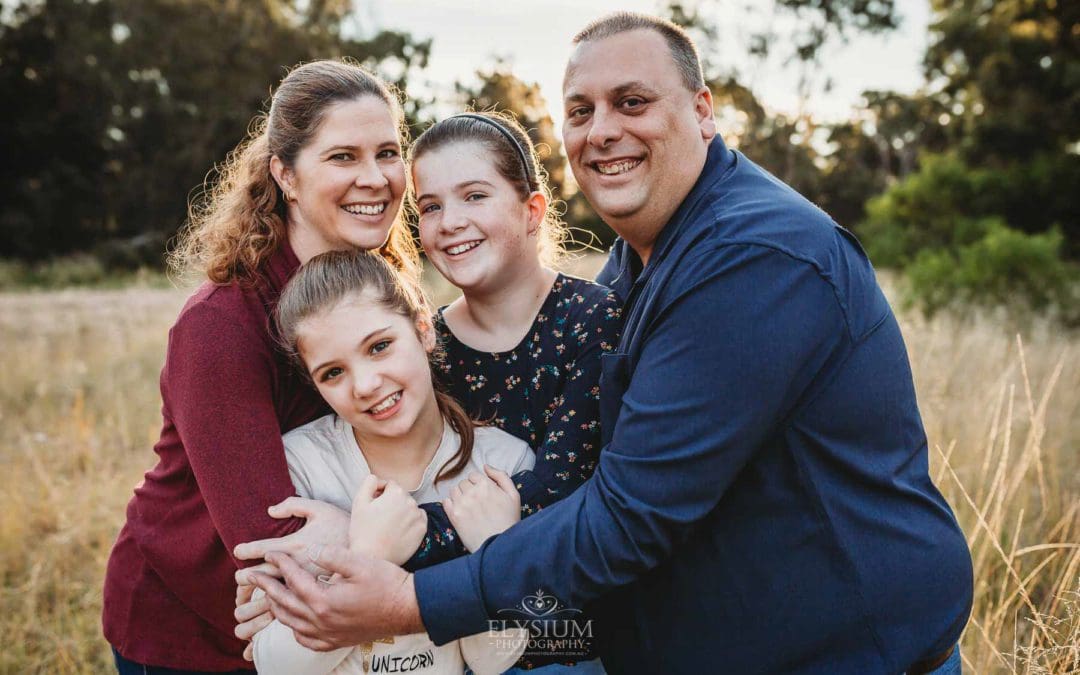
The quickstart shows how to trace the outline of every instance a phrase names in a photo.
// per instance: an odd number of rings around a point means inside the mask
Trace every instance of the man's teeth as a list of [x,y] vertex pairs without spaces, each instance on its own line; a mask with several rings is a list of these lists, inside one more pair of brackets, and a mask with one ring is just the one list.
[[596,165],[599,172],[605,175],[616,175],[630,170],[640,164],[641,160],[627,160],[618,162],[606,164],[598,163]]
[[472,241],[447,248],[447,253],[451,255],[456,255],[472,249],[479,245],[481,241]]
[[386,410],[393,406],[401,397],[401,392],[398,392],[389,396],[378,404],[370,409],[370,413],[377,414]]
[[377,215],[382,214],[386,207],[386,202],[383,203],[370,205],[366,204],[352,204],[341,207],[348,212],[357,215]]

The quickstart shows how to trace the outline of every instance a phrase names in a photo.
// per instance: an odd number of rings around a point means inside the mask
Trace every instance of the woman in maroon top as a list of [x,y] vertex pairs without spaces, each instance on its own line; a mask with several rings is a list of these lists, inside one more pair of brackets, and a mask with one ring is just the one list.
[[[196,270],[207,279],[186,303],[170,333],[161,380],[163,427],[155,450],[160,460],[136,489],[127,511],[127,520],[112,551],[105,580],[103,626],[121,672],[154,672],[153,665],[182,672],[248,670],[251,665],[241,657],[246,644],[234,637],[234,573],[240,564],[230,553],[237,543],[285,535],[301,529],[304,519],[272,519],[266,508],[294,494],[281,441],[282,434],[328,412],[316,391],[304,383],[277,350],[270,315],[283,286],[301,264],[317,254],[334,249],[376,249],[405,273],[418,274],[416,249],[399,213],[406,184],[402,154],[403,118],[399,100],[384,83],[357,65],[321,60],[295,68],[277,87],[268,114],[259,117],[248,139],[229,158],[215,187],[197,207],[172,262],[182,270]],[[326,504],[308,515],[304,541],[315,543],[344,540],[349,516]]]

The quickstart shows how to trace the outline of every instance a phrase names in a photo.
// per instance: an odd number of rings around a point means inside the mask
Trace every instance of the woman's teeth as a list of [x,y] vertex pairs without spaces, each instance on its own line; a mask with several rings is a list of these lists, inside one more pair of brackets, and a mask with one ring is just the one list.
[[400,391],[389,396],[375,406],[368,411],[373,414],[378,414],[388,409],[401,399],[401,393]]
[[606,164],[597,162],[596,166],[599,172],[605,175],[616,175],[631,170],[641,163],[641,160],[625,160]]
[[384,203],[368,205],[369,204],[353,204],[342,206],[343,209],[352,214],[357,215],[377,215],[382,214],[386,207],[385,201]]
[[446,248],[447,253],[451,255],[456,255],[472,249],[478,246],[482,242],[478,241],[473,241]]

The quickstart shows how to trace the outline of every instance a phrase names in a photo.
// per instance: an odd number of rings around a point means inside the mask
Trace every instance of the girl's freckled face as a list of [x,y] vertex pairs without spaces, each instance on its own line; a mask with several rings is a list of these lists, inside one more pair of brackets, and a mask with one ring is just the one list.
[[414,429],[418,422],[429,422],[439,415],[427,355],[434,346],[434,335],[429,327],[421,334],[410,320],[364,294],[346,299],[329,309],[304,321],[300,327],[298,344],[301,357],[319,392],[335,412],[355,429],[358,439],[366,437],[402,437]]
[[536,227],[530,224],[528,207],[514,186],[499,173],[491,160],[492,153],[479,142],[460,142],[443,146],[424,154],[414,162],[412,170],[418,199],[420,241],[427,256],[442,275],[459,288],[477,291],[495,288],[511,279],[520,266],[536,259],[537,253]]

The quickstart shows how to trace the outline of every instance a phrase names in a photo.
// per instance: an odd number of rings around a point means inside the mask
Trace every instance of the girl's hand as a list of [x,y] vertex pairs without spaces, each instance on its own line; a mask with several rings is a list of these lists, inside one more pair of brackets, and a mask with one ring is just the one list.
[[404,564],[419,548],[427,529],[427,515],[404,489],[392,481],[383,481],[370,474],[363,481],[354,499],[349,534],[349,548],[353,551],[400,565]]
[[474,472],[455,486],[448,498],[443,501],[445,511],[465,547],[471,552],[479,548],[486,539],[507,529],[519,521],[521,516],[520,496],[509,476],[505,473],[485,465],[485,474]]

